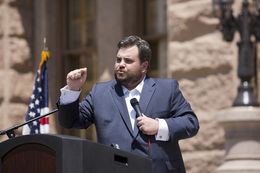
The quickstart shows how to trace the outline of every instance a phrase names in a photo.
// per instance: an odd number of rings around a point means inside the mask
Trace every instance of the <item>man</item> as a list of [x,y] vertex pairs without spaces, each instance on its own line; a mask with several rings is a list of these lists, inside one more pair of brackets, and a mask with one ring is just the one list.
[[[82,102],[79,104],[79,93],[86,80],[87,72],[87,68],[78,69],[70,72],[67,76],[67,86],[61,89],[61,95],[59,103],[59,120],[61,125],[67,128],[86,128],[93,123],[96,125],[97,136],[98,142],[108,145],[114,144],[118,145],[120,149],[133,153],[150,157],[153,162],[153,173],[168,173],[172,172],[185,173],[185,169],[178,142],[181,139],[192,137],[198,132],[199,124],[196,116],[192,110],[189,104],[182,95],[176,80],[166,79],[148,78],[147,73],[151,57],[151,50],[149,44],[144,40],[136,36],[129,36],[121,40],[118,44],[118,50],[115,61],[114,70],[115,79],[108,82],[96,84]],[[130,100],[135,97],[139,102],[142,116],[136,117],[136,113],[131,105]]]

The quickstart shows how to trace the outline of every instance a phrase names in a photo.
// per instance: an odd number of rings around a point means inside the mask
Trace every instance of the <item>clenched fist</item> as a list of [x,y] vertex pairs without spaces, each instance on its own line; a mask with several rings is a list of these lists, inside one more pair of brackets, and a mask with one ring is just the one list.
[[67,74],[67,85],[68,89],[76,91],[82,90],[81,89],[84,84],[86,80],[87,74],[87,68],[79,68],[81,69],[77,69],[72,71]]

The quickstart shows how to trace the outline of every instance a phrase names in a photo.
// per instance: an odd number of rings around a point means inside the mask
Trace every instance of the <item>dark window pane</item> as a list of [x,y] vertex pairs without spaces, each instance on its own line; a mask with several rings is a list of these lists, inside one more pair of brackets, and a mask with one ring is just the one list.
[[95,41],[93,41],[94,33],[89,33],[94,31],[94,26],[95,28],[94,21],[94,9],[95,7],[93,2],[89,0],[70,0],[69,3],[70,5],[68,9],[69,14],[68,31],[68,48],[75,48],[89,46]]
[[156,33],[156,27],[157,17],[156,4],[156,0],[146,0],[145,3],[146,4],[145,7],[145,26],[144,31],[145,29],[145,35],[157,34]]

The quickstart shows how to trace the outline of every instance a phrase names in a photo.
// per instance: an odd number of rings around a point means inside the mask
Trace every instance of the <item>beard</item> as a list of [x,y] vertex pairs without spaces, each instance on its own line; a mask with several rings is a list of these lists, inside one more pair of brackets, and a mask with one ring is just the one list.
[[133,89],[134,88],[140,83],[144,76],[141,72],[135,73],[136,74],[132,73],[118,74],[115,72],[114,71],[114,76],[117,82],[129,89]]

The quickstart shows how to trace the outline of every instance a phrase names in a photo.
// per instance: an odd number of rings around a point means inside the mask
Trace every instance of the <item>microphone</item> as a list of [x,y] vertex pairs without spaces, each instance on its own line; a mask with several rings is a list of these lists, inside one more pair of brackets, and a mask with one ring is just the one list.
[[54,110],[49,112],[49,113],[44,114],[40,116],[38,116],[25,122],[21,124],[15,125],[6,129],[7,130],[2,130],[0,131],[0,135],[4,135],[6,134],[9,138],[13,138],[15,137],[15,133],[14,130],[18,129],[18,128],[33,122],[33,121],[38,120],[47,116],[56,112],[58,112],[58,108]]
[[140,108],[139,103],[136,98],[132,98],[130,101],[130,102],[132,106],[136,112],[136,117],[142,116],[142,114]]
[[[140,116],[142,116],[142,114],[140,108],[139,103],[136,98],[132,98],[130,101],[130,102],[132,106],[136,112],[136,118]],[[148,139],[147,146],[149,152],[151,149],[151,137],[148,135],[147,134]],[[133,143],[132,144],[133,146],[136,141],[137,143],[137,140],[136,139],[139,133],[139,127],[138,129],[138,133],[134,139]]]

